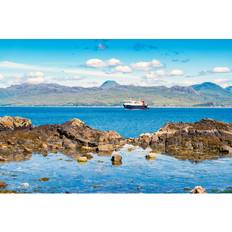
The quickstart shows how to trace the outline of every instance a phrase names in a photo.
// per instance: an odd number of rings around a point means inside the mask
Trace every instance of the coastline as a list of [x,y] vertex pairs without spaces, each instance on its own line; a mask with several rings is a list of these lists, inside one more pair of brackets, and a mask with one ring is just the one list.
[[[26,108],[35,107],[44,107],[65,108],[120,108],[124,109],[123,106],[119,105],[115,106],[94,105],[73,106],[71,106],[73,105],[0,105],[0,107],[4,108],[23,107],[28,107]],[[211,107],[203,106],[202,107],[196,106],[149,106],[148,110],[151,109],[172,109],[231,109],[232,107],[232,106],[209,106]]]

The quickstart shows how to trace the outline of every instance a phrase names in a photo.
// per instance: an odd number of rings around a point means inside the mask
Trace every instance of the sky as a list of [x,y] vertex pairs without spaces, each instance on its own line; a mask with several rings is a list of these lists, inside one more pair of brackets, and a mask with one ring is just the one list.
[[84,40],[51,40],[0,40],[0,87],[6,87],[17,84],[26,83],[34,84],[47,83],[55,83],[68,86],[78,86],[87,87],[100,86],[105,80],[113,80],[121,84],[126,84],[144,86],[158,86],[162,85],[168,87],[176,85],[187,86],[208,81],[213,82],[223,87],[232,86],[232,40],[140,40],[106,40],[102,39]]

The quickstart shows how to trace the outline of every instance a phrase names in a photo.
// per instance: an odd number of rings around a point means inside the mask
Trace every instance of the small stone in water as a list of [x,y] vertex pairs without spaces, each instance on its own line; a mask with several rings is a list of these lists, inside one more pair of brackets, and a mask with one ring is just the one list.
[[148,160],[155,159],[156,157],[156,153],[152,152],[149,153],[149,154],[144,157]]
[[46,177],[43,177],[39,179],[39,181],[44,182],[48,181],[50,179]]
[[0,188],[5,188],[7,185],[5,182],[1,181],[0,182]]
[[77,158],[77,161],[80,162],[87,162],[88,161],[87,157],[83,156],[81,156]]

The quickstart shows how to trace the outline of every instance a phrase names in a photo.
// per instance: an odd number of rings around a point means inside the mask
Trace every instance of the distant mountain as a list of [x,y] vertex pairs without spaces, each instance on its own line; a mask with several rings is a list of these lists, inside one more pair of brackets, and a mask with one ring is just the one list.
[[230,92],[216,84],[209,82],[203,82],[205,83],[194,85],[191,87],[199,93],[202,94],[209,96],[220,97],[229,97],[231,96]]
[[105,81],[100,87],[103,89],[108,89],[118,87],[120,86],[116,81],[108,80],[109,81]]
[[229,86],[224,89],[226,90],[231,93],[232,93],[232,86]]
[[129,98],[143,99],[151,106],[211,106],[232,106],[232,87],[225,89],[213,83],[209,82],[185,87],[183,86],[174,86],[169,88],[164,86],[155,86],[147,87],[128,85],[121,85],[114,81],[109,80],[105,82],[99,87],[88,88],[78,87],[69,87],[51,83],[34,85],[30,84],[13,85],[7,88],[0,88],[0,105],[87,105],[85,106],[98,105],[107,106],[122,105],[123,101]]

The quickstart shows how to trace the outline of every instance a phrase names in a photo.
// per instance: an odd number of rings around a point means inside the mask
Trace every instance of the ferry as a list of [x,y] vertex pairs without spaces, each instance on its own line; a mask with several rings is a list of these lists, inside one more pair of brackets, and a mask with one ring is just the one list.
[[148,105],[144,103],[146,102],[143,100],[127,100],[123,105],[125,109],[141,109],[145,110],[143,109],[148,109]]

